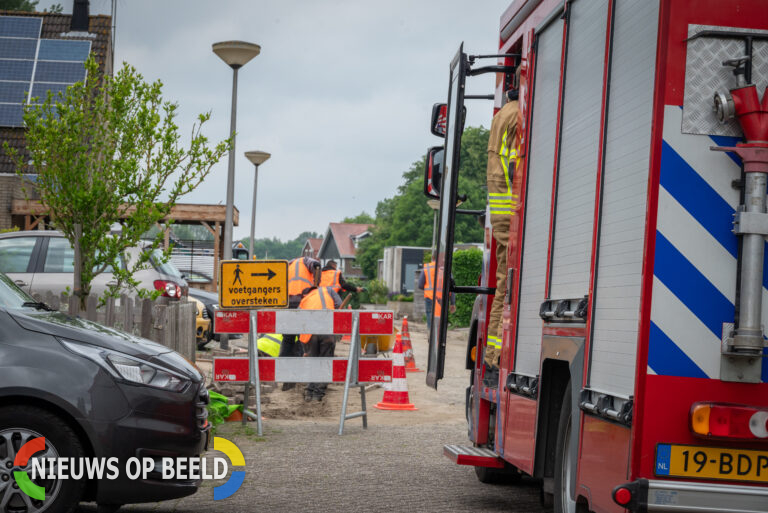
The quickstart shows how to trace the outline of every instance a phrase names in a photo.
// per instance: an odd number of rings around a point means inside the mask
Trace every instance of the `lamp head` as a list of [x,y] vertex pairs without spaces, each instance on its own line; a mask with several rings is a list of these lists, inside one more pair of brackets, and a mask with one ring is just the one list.
[[256,44],[240,41],[225,41],[212,44],[212,48],[213,52],[232,68],[237,69],[243,66],[253,58],[260,54],[260,46]]
[[249,151],[244,154],[247,159],[252,163],[257,166],[263,163],[271,157],[270,153],[259,151]]

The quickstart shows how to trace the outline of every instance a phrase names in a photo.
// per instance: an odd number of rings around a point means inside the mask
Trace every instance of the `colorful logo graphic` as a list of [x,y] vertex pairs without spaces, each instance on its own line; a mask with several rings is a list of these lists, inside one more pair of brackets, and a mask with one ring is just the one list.
[[[245,471],[233,471],[228,481],[221,485],[214,488],[214,501],[228,498],[236,492],[243,484],[245,477]],[[245,466],[245,462],[243,454],[237,446],[229,440],[219,437],[214,437],[214,450],[223,452],[229,459],[233,466]]]
[[[13,475],[19,489],[34,500],[44,501],[46,497],[45,488],[34,483],[32,479],[42,476],[55,479],[69,479],[74,477],[63,474],[59,465],[54,465],[52,458],[48,458],[48,468],[46,472],[46,458],[32,460],[32,470],[13,470]],[[197,468],[195,476],[185,474],[184,478],[221,479],[226,476],[228,466],[224,458],[214,458],[214,473],[207,473],[205,459],[195,458],[184,464],[183,469]],[[33,455],[46,450],[46,441],[43,436],[29,440],[21,447],[15,456],[13,464],[14,469],[27,468]],[[222,485],[214,488],[214,500],[223,500],[233,495],[243,484],[245,477],[245,470],[233,470],[229,479]],[[214,449],[223,453],[229,459],[231,466],[245,467],[245,460],[243,454],[235,444],[224,438],[214,437]],[[130,458],[126,464],[126,475],[130,479],[147,479],[147,473],[155,469],[156,462],[151,457],[142,462],[137,458]],[[87,475],[86,479],[101,479],[105,468],[109,468],[113,475],[107,474],[106,479],[114,479],[118,478],[117,458],[101,458],[98,475]],[[173,469],[175,460],[171,458],[163,458],[163,479],[181,478],[182,469]],[[99,466],[97,460],[88,465],[89,472]],[[69,468],[74,470],[75,461],[68,461]],[[82,471],[75,479],[81,479],[83,475]],[[80,461],[80,468],[83,469],[84,461]]]
[[[19,450],[14,459],[14,467],[26,467],[31,456],[36,453],[45,450],[45,437],[39,437],[28,441]],[[30,497],[40,501],[45,500],[45,489],[33,483],[26,471],[17,471],[13,472],[14,478],[20,490]]]

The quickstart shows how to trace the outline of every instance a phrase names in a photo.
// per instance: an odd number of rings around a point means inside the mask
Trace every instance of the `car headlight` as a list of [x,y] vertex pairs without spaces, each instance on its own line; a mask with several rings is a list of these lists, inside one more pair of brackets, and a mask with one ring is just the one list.
[[190,382],[190,380],[167,369],[130,356],[119,352],[87,344],[59,338],[60,342],[68,349],[97,363],[114,377],[133,383],[176,392],[182,392]]

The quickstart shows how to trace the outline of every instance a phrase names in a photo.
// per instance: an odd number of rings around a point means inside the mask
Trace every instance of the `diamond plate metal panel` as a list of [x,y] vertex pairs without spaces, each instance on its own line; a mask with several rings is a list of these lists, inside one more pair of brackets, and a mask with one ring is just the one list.
[[[682,133],[704,135],[741,136],[742,132],[736,119],[724,125],[718,122],[713,111],[713,96],[715,91],[726,91],[736,85],[735,78],[731,72],[732,68],[722,66],[723,61],[736,58],[744,55],[744,42],[736,39],[722,39],[707,37],[689,41],[687,45],[686,62],[686,75],[682,127]],[[761,95],[768,83],[768,42],[756,40],[753,44],[753,66],[752,79]],[[732,27],[697,25],[688,26],[688,38],[703,30],[740,31],[766,34],[768,31]]]

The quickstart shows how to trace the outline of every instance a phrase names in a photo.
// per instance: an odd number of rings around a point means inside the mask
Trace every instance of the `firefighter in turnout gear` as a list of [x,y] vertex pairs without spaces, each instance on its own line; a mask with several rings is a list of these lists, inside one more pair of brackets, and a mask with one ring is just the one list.
[[498,379],[498,368],[501,351],[502,324],[501,319],[506,287],[507,257],[511,216],[515,214],[519,204],[518,197],[513,194],[512,182],[517,156],[516,146],[519,109],[517,98],[517,90],[511,90],[506,93],[507,103],[497,112],[492,121],[488,146],[487,180],[488,196],[492,234],[495,244],[497,265],[496,270],[496,289],[490,313],[484,362],[490,367],[490,372],[486,373],[488,385],[496,388]]
[[[339,296],[331,286],[312,288],[301,301],[299,308],[305,310],[323,310],[328,309],[333,310],[339,308],[342,302]],[[299,337],[304,349],[304,356],[311,357],[333,357],[337,338],[332,335],[321,335],[303,334]],[[308,402],[313,400],[321,401],[326,392],[327,384],[309,383],[305,390],[304,399]]]

